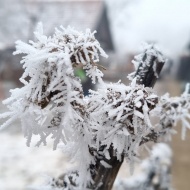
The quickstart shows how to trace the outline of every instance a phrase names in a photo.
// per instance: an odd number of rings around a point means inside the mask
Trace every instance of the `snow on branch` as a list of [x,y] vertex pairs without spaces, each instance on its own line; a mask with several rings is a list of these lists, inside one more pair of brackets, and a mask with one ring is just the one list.
[[181,96],[177,97],[170,97],[168,93],[161,97],[157,108],[155,111],[160,115],[160,121],[158,125],[158,127],[164,131],[169,134],[170,131],[172,127],[177,125],[177,123],[181,122],[182,124],[182,137],[183,141],[185,139],[186,129],[190,129],[190,122],[189,124],[190,118],[190,84],[187,84],[184,92]]
[[[49,136],[54,140],[54,150],[61,141],[63,143],[62,147],[63,151],[69,155],[71,160],[78,163],[71,172],[66,173],[57,181],[54,180],[46,186],[40,189],[52,189],[83,190],[87,189],[104,188],[103,183],[107,180],[108,190],[112,187],[113,183],[108,182],[110,179],[109,173],[114,180],[118,170],[125,156],[132,165],[139,146],[149,141],[156,141],[159,136],[166,134],[166,130],[176,124],[177,120],[182,120],[183,128],[183,138],[185,129],[190,127],[188,120],[190,118],[189,111],[190,106],[188,88],[181,97],[174,98],[170,98],[166,95],[159,99],[152,89],[161,70],[165,60],[159,50],[154,45],[149,45],[145,48],[144,53],[135,58],[134,64],[136,68],[135,72],[129,76],[131,83],[128,87],[120,82],[116,83],[105,84],[102,79],[103,75],[97,63],[100,55],[106,57],[105,53],[100,46],[99,42],[95,39],[94,34],[88,30],[84,33],[76,31],[70,27],[66,28],[55,29],[55,35],[48,37],[44,35],[41,23],[35,33],[36,41],[30,41],[29,44],[19,41],[16,42],[16,54],[22,53],[26,54],[21,61],[25,70],[20,80],[24,84],[23,88],[11,90],[11,97],[2,102],[8,107],[9,111],[0,115],[0,119],[5,118],[8,120],[1,126],[2,128],[14,123],[15,119],[20,119],[23,131],[29,147],[33,135],[37,135],[41,138],[37,143],[37,147],[42,144],[46,145],[46,141]],[[90,91],[90,95],[85,97],[84,96],[80,79],[74,75],[74,68],[81,64],[88,75],[94,83],[97,81],[102,84],[102,87],[96,91]],[[160,122],[154,127],[151,122],[152,114],[152,110],[157,110],[161,116]],[[103,173],[101,177],[98,172]]]
[[[115,150],[118,158],[120,160],[122,152],[128,155],[132,155],[132,152],[139,143],[139,141],[146,131],[153,127],[150,120],[149,113],[156,105],[158,101],[157,95],[153,93],[152,89],[136,84],[136,77],[132,82],[130,86],[127,86],[119,82],[114,84],[108,84],[105,89],[100,89],[97,91],[92,91],[90,96],[87,111],[91,113],[92,126],[90,127],[94,129],[94,135],[96,140],[96,144],[97,148],[105,145],[104,151],[106,152],[112,145]],[[128,147],[133,147],[132,149]]]
[[163,66],[166,61],[166,60],[162,54],[157,46],[153,44],[144,44],[144,52],[134,57],[136,58],[131,62],[133,63],[136,71],[128,75],[129,80],[132,80],[135,76],[137,79],[137,83],[139,84],[143,84],[148,87],[153,87],[156,81]]
[[151,112],[152,116],[160,117],[159,118],[158,123],[154,125],[154,127],[149,131],[147,135],[142,137],[140,144],[141,145],[148,142],[152,141],[156,143],[159,139],[171,140],[171,135],[176,133],[175,129],[176,125],[181,123],[182,125],[182,138],[184,141],[185,137],[187,128],[188,129],[190,129],[190,96],[189,92],[190,86],[188,83],[184,92],[181,96],[177,97],[170,97],[168,93],[160,97],[160,98],[157,105],[153,111]]
[[56,29],[53,36],[48,37],[43,34],[43,29],[40,23],[36,32],[34,32],[36,38],[35,42],[31,41],[27,44],[21,41],[16,41],[16,50],[14,54],[26,53],[21,62],[25,70],[20,80],[24,84],[23,88],[11,90],[11,97],[3,102],[8,107],[10,111],[0,116],[2,118],[9,118],[1,127],[5,127],[11,124],[17,119],[21,120],[22,127],[24,134],[27,139],[27,144],[29,147],[32,135],[40,135],[40,140],[36,145],[46,144],[46,139],[50,134],[54,140],[54,148],[56,148],[57,144],[61,141],[65,143],[75,131],[81,132],[82,123],[85,116],[83,96],[83,92],[80,79],[74,76],[73,68],[82,63],[87,73],[95,83],[96,77],[99,81],[103,75],[96,63],[99,59],[99,54],[105,57],[107,56],[100,46],[99,42],[94,38],[94,32],[92,33],[87,29],[85,33],[79,32],[69,27],[65,29],[65,28]]
[[171,183],[171,162],[172,154],[171,150],[169,146],[163,143],[159,143],[153,147],[152,153],[150,157],[150,158],[144,160],[141,165],[142,170],[141,173],[135,176],[130,177],[127,179],[119,179],[117,182],[116,180],[115,189],[122,190],[151,190],[159,189],[160,190],[173,190]]

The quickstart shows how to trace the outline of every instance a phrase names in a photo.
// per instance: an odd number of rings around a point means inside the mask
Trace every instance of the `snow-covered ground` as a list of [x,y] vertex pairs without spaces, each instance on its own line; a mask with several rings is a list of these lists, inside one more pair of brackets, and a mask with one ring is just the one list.
[[[0,132],[0,190],[26,190],[28,186],[36,184],[40,184],[44,181],[43,174],[57,177],[58,176],[65,171],[68,162],[64,156],[64,155],[60,150],[52,151],[52,144],[48,144],[48,146],[44,147],[43,146],[39,147],[35,147],[35,139],[33,139],[33,143],[31,147],[27,147],[25,140],[21,132],[21,128],[19,127],[19,123],[18,123],[10,128]],[[4,110],[2,106],[0,106],[0,112],[1,114]]]
[[32,147],[28,148],[26,145],[25,140],[22,135],[18,133],[16,134],[12,134],[8,132],[3,132],[5,133],[0,133],[0,138],[1,142],[0,149],[0,190],[24,190],[28,186],[34,184],[40,184],[42,179],[42,174],[48,174],[51,176],[57,176],[63,172],[66,166],[66,161],[64,157],[63,158],[63,153],[59,150],[53,151],[50,146],[37,148],[38,147]]

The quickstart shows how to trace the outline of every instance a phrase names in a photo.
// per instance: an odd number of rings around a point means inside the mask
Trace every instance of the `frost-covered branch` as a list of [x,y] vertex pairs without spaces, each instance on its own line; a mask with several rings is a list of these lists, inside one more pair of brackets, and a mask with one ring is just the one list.
[[[9,112],[0,115],[0,118],[5,118],[8,120],[1,126],[2,128],[14,123],[15,119],[20,119],[23,131],[29,147],[32,136],[37,135],[41,137],[36,146],[46,145],[46,139],[50,136],[53,140],[55,149],[60,142],[64,153],[70,157],[71,162],[77,163],[71,172],[67,172],[57,180],[53,180],[47,185],[39,189],[48,190],[83,190],[87,189],[106,190],[111,189],[120,167],[125,157],[130,161],[131,171],[133,170],[133,162],[139,146],[147,142],[152,141],[156,142],[159,137],[168,134],[168,129],[175,125],[178,120],[182,120],[184,126],[183,130],[190,127],[186,118],[189,118],[189,96],[186,92],[180,97],[176,99],[172,99],[167,96],[160,98],[154,93],[152,89],[165,62],[165,60],[159,50],[152,45],[147,45],[143,53],[136,57],[134,63],[136,69],[135,72],[129,75],[131,83],[128,87],[120,82],[116,83],[105,84],[102,79],[103,75],[97,63],[99,60],[99,55],[106,57],[105,53],[101,48],[99,42],[95,39],[94,34],[87,29],[85,33],[79,32],[71,28],[64,28],[56,29],[54,35],[49,37],[45,36],[41,24],[38,29],[35,33],[36,42],[31,41],[27,44],[20,41],[16,42],[16,50],[15,54],[22,53],[26,54],[21,62],[25,70],[20,80],[24,84],[23,88],[11,90],[11,97],[3,102],[8,107]],[[80,65],[83,67],[87,74],[93,81],[101,84],[101,88],[96,91],[91,90],[89,96],[84,96],[80,79],[74,75],[74,68]],[[160,116],[160,121],[156,126],[152,125],[151,119],[153,115],[153,110],[156,110]]]
[[184,93],[180,95],[182,96],[176,97],[170,97],[169,94],[165,94],[165,95],[161,97],[160,101],[156,110],[155,109],[156,114],[159,113],[160,115],[160,120],[157,126],[155,127],[158,127],[160,132],[163,131],[161,132],[165,131],[166,134],[172,132],[172,127],[174,127],[178,124],[177,123],[181,122],[182,126],[182,138],[184,141],[186,132],[187,129],[190,129],[190,122],[189,124],[190,116],[190,96],[189,92],[190,88],[190,84],[187,84]]
[[[24,88],[12,90],[12,96],[3,102],[8,106],[10,112],[1,115],[1,118],[9,118],[2,127],[6,126],[17,119],[21,120],[23,131],[29,145],[33,135],[40,135],[40,139],[37,145],[46,144],[46,137],[51,136],[54,140],[54,150],[58,143],[62,141],[65,145],[66,152],[68,152],[72,160],[81,162],[73,171],[77,171],[77,175],[65,174],[70,181],[70,185],[79,189],[100,187],[98,189],[109,189],[111,188],[124,157],[127,157],[133,164],[133,158],[142,138],[152,127],[149,115],[150,111],[157,105],[158,97],[153,92],[151,88],[146,87],[145,80],[139,80],[148,75],[142,72],[142,68],[148,69],[154,72],[152,76],[152,80],[158,77],[158,67],[152,66],[164,60],[160,58],[160,55],[154,47],[147,47],[142,60],[140,60],[135,76],[129,87],[119,82],[115,84],[104,84],[101,78],[103,74],[98,68],[96,63],[99,57],[97,53],[106,56],[99,44],[94,37],[94,34],[87,30],[85,34],[76,31],[70,28],[60,30],[56,29],[55,34],[51,37],[47,37],[43,34],[43,30],[40,25],[35,33],[37,41],[35,42],[30,41],[30,45],[24,43],[20,41],[17,42],[17,49],[16,53],[23,53],[27,55],[22,59],[22,63],[25,70],[20,80],[24,83]],[[87,75],[91,77],[93,82],[97,79],[102,84],[103,88],[95,92],[91,91],[89,97],[84,97],[80,80],[74,74],[73,68],[81,63],[86,71]],[[103,183],[112,177],[112,183]],[[152,61],[152,54],[157,61]],[[99,177],[101,172],[103,172],[103,177]],[[30,79],[26,80],[27,76]]]
[[[145,87],[144,85],[136,83],[137,77],[132,80],[131,86],[126,86],[119,82],[115,84],[109,84],[102,89],[100,89],[96,92],[92,91],[89,98],[88,111],[91,112],[92,120],[92,127],[94,131],[95,136],[94,137],[96,144],[96,150],[99,146],[100,150],[98,150],[98,157],[100,152],[101,156],[96,160],[101,163],[95,166],[95,170],[97,173],[93,178],[97,187],[97,181],[103,185],[99,189],[111,189],[111,188],[124,157],[127,157],[130,161],[132,167],[135,153],[136,149],[137,151],[142,138],[149,132],[152,127],[149,114],[152,109],[156,106],[158,99],[157,95],[154,94],[151,88]],[[148,64],[148,60],[144,59],[145,60],[141,60],[142,65],[139,67],[146,65],[152,67],[152,65]],[[153,53],[153,51],[157,52],[158,51],[151,46],[151,51],[148,51],[149,46],[145,52],[149,52]],[[137,68],[136,75],[140,77],[142,73]],[[154,72],[159,73],[160,66],[155,68],[159,70],[154,70]],[[158,78],[158,75],[152,75],[152,79]],[[163,67],[163,63],[155,62],[153,63],[157,64],[161,64]],[[110,181],[108,184],[103,182],[107,182],[107,177]],[[102,178],[97,174],[103,173]],[[159,53],[155,53],[155,55],[160,55]],[[158,58],[163,61],[164,59]],[[155,83],[149,83],[152,85]],[[111,163],[110,160],[114,160]],[[96,176],[98,176],[98,180],[97,180]],[[95,120],[92,118],[96,118]],[[114,176],[112,175],[114,172]]]
[[190,125],[189,121],[190,117],[190,96],[189,92],[190,86],[188,83],[184,92],[181,96],[177,97],[170,97],[168,93],[162,96],[161,97],[156,107],[153,111],[153,115],[158,116],[159,114],[159,121],[150,131],[147,135],[143,137],[140,143],[140,145],[152,141],[156,143],[157,142],[162,138],[163,139],[170,140],[171,138],[171,134],[175,134],[176,133],[174,129],[177,125],[177,124],[181,123],[182,125],[182,139],[184,140],[185,139],[186,129],[190,129]]
[[[95,146],[99,147],[104,146],[104,151],[108,150],[112,145],[118,159],[120,161],[122,153],[131,154],[130,150],[130,146],[134,148],[139,142],[140,138],[144,133],[146,131],[152,127],[149,116],[149,112],[156,106],[158,99],[157,95],[154,94],[152,90],[141,85],[136,85],[136,79],[134,79],[129,87],[121,83],[111,84],[106,87],[106,89],[100,89],[96,92],[91,91],[91,95],[89,98],[89,107],[87,108],[88,112],[92,112],[91,116],[94,130],[95,138],[98,144]],[[95,121],[97,124],[93,125]],[[99,118],[97,122],[96,118]]]
[[128,75],[128,78],[131,80],[136,77],[137,78],[137,82],[138,84],[142,84],[147,87],[153,87],[157,79],[158,78],[163,66],[166,61],[163,56],[159,49],[155,45],[151,44],[144,44],[144,52],[134,57],[136,58],[131,62],[134,64],[136,71]]
[[46,138],[51,135],[54,140],[54,149],[60,141],[67,142],[74,132],[82,133],[84,117],[85,117],[85,104],[83,98],[84,97],[80,79],[75,77],[73,68],[80,64],[82,64],[88,76],[95,82],[96,78],[101,81],[102,73],[95,64],[99,59],[99,54],[106,57],[106,55],[95,38],[93,33],[88,30],[84,33],[79,32],[71,28],[64,28],[56,29],[53,36],[48,37],[43,34],[43,29],[40,23],[36,32],[35,31],[36,42],[30,41],[30,45],[20,41],[16,42],[16,50],[15,54],[21,53],[26,54],[21,62],[25,70],[20,80],[25,85],[19,89],[11,90],[11,97],[4,101],[3,103],[8,106],[10,111],[0,116],[2,118],[9,118],[1,127],[5,127],[11,124],[17,119],[21,120],[22,127],[24,134],[27,139],[27,145],[29,146],[32,136],[33,135],[40,135],[40,139],[37,145],[46,144]]
[[150,158],[147,159],[142,162],[141,166],[142,170],[140,174],[138,174],[135,176],[130,177],[126,179],[123,179],[116,181],[115,188],[117,190],[171,190],[173,189],[171,183],[171,159],[172,155],[171,150],[169,146],[163,143],[156,144],[153,148]]

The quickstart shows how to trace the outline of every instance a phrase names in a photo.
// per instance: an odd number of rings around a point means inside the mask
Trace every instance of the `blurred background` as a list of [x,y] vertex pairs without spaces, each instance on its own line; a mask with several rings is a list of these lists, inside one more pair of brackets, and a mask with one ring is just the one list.
[[[157,84],[156,83],[155,89],[159,94],[163,94],[168,91],[173,96],[179,95],[184,89],[185,83],[190,82],[190,0],[105,0],[107,1],[99,0],[0,0],[0,99],[1,101],[10,95],[9,89],[23,86],[18,80],[23,71],[20,62],[22,55],[13,56],[12,54],[15,49],[15,41],[19,39],[25,42],[33,40],[33,34],[38,22],[42,22],[44,26],[44,33],[51,36],[54,32],[54,28],[61,25],[65,27],[69,25],[78,30],[84,31],[87,28],[97,31],[96,37],[105,51],[109,54],[109,59],[101,59],[100,64],[107,68],[104,78],[107,81],[117,82],[120,78],[124,84],[128,84],[126,75],[134,70],[131,61],[134,56],[139,53],[142,42],[149,42],[158,44],[166,56],[168,61]],[[36,148],[33,144],[29,149],[25,144],[25,140],[22,135],[19,123],[14,123],[16,125],[0,132],[0,190],[24,190],[28,186],[34,184],[39,184],[40,176],[45,173],[53,176],[57,176],[66,170],[68,166],[66,159],[60,150],[52,151],[50,143],[47,147]],[[180,125],[178,134],[174,136],[171,145],[174,153],[172,171],[174,188],[178,190],[190,190],[190,133],[189,131],[185,142],[180,139]],[[0,103],[0,113],[4,112],[7,109]],[[120,175],[124,175],[126,169],[122,168],[123,173]]]

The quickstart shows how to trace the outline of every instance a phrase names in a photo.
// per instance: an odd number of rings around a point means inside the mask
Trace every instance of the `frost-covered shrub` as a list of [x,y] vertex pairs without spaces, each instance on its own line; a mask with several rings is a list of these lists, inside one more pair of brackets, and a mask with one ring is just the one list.
[[[38,135],[40,138],[36,145],[46,144],[47,137],[51,137],[54,143],[53,147],[55,150],[59,143],[65,154],[69,155],[72,162],[77,162],[78,164],[72,171],[65,174],[60,178],[56,180],[52,180],[45,186],[39,189],[66,189],[71,190],[100,189],[104,188],[104,181],[106,176],[112,175],[112,182],[107,183],[106,189],[110,189],[117,174],[114,168],[117,164],[117,171],[125,158],[127,158],[133,167],[134,158],[138,151],[138,147],[150,141],[158,142],[159,137],[170,135],[173,127],[177,121],[182,120],[184,132],[186,128],[190,128],[188,123],[190,104],[190,100],[187,87],[186,91],[181,97],[171,98],[167,95],[159,98],[152,89],[164,63],[165,59],[158,49],[152,45],[145,46],[143,53],[135,57],[134,63],[136,71],[127,77],[132,81],[128,87],[120,82],[107,84],[102,80],[103,74],[101,70],[101,66],[96,63],[99,61],[99,56],[107,57],[107,56],[92,33],[87,29],[85,33],[79,32],[71,28],[64,28],[56,29],[53,36],[48,37],[43,34],[42,25],[38,25],[38,30],[34,33],[36,38],[35,42],[31,41],[27,44],[20,41],[16,41],[16,50],[15,54],[25,54],[21,62],[25,70],[20,80],[23,84],[23,88],[11,90],[11,97],[2,102],[8,107],[9,112],[1,114],[0,118],[7,118],[6,122],[1,126],[2,128],[12,124],[18,119],[20,120],[23,132],[29,146],[33,135]],[[92,80],[93,83],[98,82],[101,88],[96,91],[90,90],[89,96],[84,96],[80,79],[74,75],[74,68],[78,66],[82,66],[86,73]],[[155,117],[155,113],[160,116],[160,120],[156,125],[152,125],[152,116]]]

